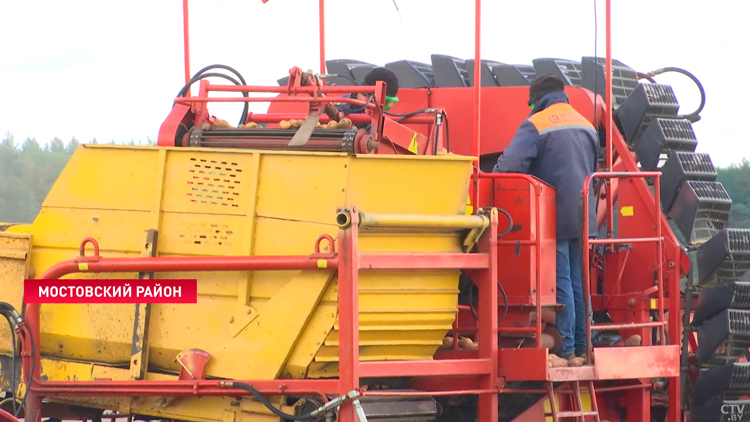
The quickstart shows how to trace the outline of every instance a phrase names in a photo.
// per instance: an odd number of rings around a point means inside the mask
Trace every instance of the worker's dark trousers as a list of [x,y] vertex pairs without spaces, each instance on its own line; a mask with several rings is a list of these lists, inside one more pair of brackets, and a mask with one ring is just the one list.
[[574,353],[578,355],[584,355],[587,346],[586,337],[586,308],[585,310],[581,273],[580,239],[557,240],[556,267],[557,277],[557,303],[565,306],[556,314],[556,328],[562,337],[563,346],[558,355],[567,359],[572,358]]

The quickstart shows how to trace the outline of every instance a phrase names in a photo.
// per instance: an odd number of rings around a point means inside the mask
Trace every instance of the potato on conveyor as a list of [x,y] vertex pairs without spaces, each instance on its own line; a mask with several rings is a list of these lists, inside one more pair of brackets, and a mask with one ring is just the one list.
[[227,121],[220,119],[219,119],[214,123],[214,127],[221,128],[229,128],[233,127]]
[[332,120],[328,122],[327,127],[329,129],[336,129],[338,126],[338,122],[334,121],[336,120]]
[[352,121],[348,118],[342,118],[338,123],[337,128],[340,129],[350,129],[352,126]]
[[291,126],[297,128],[301,126],[303,122],[303,120],[293,119],[291,121],[290,119]]
[[285,129],[290,129],[292,125],[291,122],[286,120],[282,120],[280,123],[280,128]]
[[241,126],[244,127],[251,128],[255,128],[259,127],[257,123],[253,122],[249,122]]

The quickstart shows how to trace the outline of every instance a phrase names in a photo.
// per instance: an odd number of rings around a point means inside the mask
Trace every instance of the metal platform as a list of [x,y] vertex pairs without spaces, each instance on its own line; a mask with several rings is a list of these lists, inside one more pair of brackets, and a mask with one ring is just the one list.
[[678,345],[667,345],[665,346],[606,347],[594,348],[594,364],[578,367],[557,367],[553,368],[541,363],[548,361],[548,351],[544,349],[533,348],[523,349],[504,349],[499,352],[501,368],[499,375],[504,376],[507,381],[550,381],[554,382],[600,380],[613,380],[670,377],[679,377],[679,363],[680,350]]

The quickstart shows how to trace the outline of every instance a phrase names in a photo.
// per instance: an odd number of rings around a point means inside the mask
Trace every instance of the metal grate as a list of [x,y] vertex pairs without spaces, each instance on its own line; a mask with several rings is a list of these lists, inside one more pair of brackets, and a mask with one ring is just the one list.
[[738,399],[743,397],[750,388],[750,363],[745,362],[716,366],[700,372],[694,386],[693,395],[693,401],[694,405],[703,405],[717,400]]
[[694,152],[698,142],[691,123],[689,120],[674,119],[654,118],[634,148],[642,169],[645,171],[654,171],[660,166],[660,162],[664,160],[666,155],[671,151]]
[[697,326],[712,317],[729,308],[743,310],[750,310],[750,282],[729,282],[712,287],[704,289],[700,292],[693,317],[692,325]]
[[679,190],[683,183],[689,180],[711,182],[715,181],[717,177],[717,173],[708,154],[677,151],[673,151],[669,153],[667,161],[661,169],[662,174],[660,188],[660,197],[662,208],[667,211],[671,208],[673,202]]
[[653,120],[658,118],[673,119],[677,116],[679,105],[673,91],[672,87],[668,85],[652,84],[639,84],[629,96],[617,109],[615,115],[622,130],[626,141],[632,146],[636,146],[642,136]]
[[722,230],[726,225],[729,217],[732,201],[722,184],[718,182],[712,182],[689,180],[683,183],[667,215],[674,220],[688,243],[692,245],[705,242]]
[[444,55],[432,54],[431,58],[435,87],[466,87],[470,86],[469,78],[465,61],[455,57]]
[[735,281],[741,279],[750,269],[750,229],[727,229],[728,241],[728,256],[719,267],[716,274],[717,281],[722,282]]
[[569,60],[548,58],[541,58],[539,59],[534,59],[532,62],[537,74],[542,75],[550,74],[559,77],[566,85],[570,85],[580,87],[582,83],[582,67],[581,63]]
[[240,194],[240,182],[238,176],[242,171],[235,162],[203,159],[194,157],[190,159],[194,167],[187,170],[190,174],[187,181],[188,189],[186,196],[189,202],[196,204],[213,205],[220,207],[238,207],[237,201]]
[[722,365],[733,363],[744,356],[750,346],[750,310],[727,309],[709,319],[698,327],[698,365],[709,366]]
[[715,181],[717,176],[717,173],[708,154],[704,153],[695,153],[676,151],[672,155],[676,158],[684,172],[684,174],[692,180]]
[[692,123],[688,120],[684,119],[660,119],[660,128],[664,136],[665,141],[664,146],[664,150],[673,151],[682,151],[693,152],[697,143],[697,139],[693,129]]
[[[612,81],[613,103],[615,108],[622,104],[635,89],[639,83],[636,71],[617,60],[612,59]],[[606,100],[606,85],[605,80],[606,62],[605,58],[582,57],[582,86],[587,89],[601,96]]]
[[326,60],[326,68],[329,73],[339,75],[326,79],[326,85],[334,84],[341,86],[364,85],[364,76],[369,72],[376,67],[374,64],[357,60],[347,59]]
[[732,373],[730,384],[730,389],[735,390],[744,390],[743,395],[750,389],[750,363],[746,362],[742,363],[734,363]]
[[491,66],[491,70],[497,82],[497,86],[528,86],[532,83],[536,76],[536,72],[533,66],[525,65],[509,65],[499,64]]
[[534,80],[536,76],[537,72],[536,71],[532,65],[514,65],[514,66],[518,71],[520,73],[530,82]]
[[[493,68],[497,66],[508,66],[499,62],[483,59],[481,62],[481,67],[480,74],[482,87],[492,87],[499,86],[499,83],[493,73]],[[474,86],[474,67],[475,59],[469,59],[465,61],[465,66],[469,82],[469,86]]]
[[435,86],[433,69],[431,65],[419,62],[404,60],[388,63],[384,66],[395,73],[401,88],[426,88]]

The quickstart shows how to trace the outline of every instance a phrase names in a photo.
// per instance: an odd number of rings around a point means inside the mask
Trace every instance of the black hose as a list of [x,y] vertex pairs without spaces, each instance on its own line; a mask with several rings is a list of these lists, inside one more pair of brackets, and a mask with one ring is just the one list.
[[450,147],[450,137],[448,120],[448,116],[446,112],[442,110],[441,114],[443,115],[444,125],[445,125],[446,141],[446,150],[449,154],[451,152]]
[[431,113],[437,110],[434,108],[425,108],[427,109],[422,109],[402,114],[401,114],[386,112],[384,113],[387,115],[400,118],[396,120],[396,122],[400,122],[409,117],[414,116],[420,114]]
[[650,82],[655,84],[656,82],[649,74],[638,72],[636,72],[637,75],[639,79],[645,79],[649,81]]
[[[240,82],[230,76],[219,73],[205,73],[191,80],[191,84],[185,85],[178,95],[178,97],[183,97],[185,96],[190,85],[200,80],[210,77],[220,77],[228,80],[239,86]],[[246,101],[243,109],[243,113],[238,125],[243,125],[246,121],[249,105]],[[243,92],[243,97],[248,97],[248,93]]]
[[[428,108],[401,114],[397,113],[393,113],[385,112],[386,115],[394,117],[400,117],[395,122],[399,123],[405,119],[419,114],[431,113],[435,111],[435,108]],[[446,148],[447,152],[450,152],[450,139],[448,117],[446,111],[441,111],[443,118],[445,126],[446,136]]]
[[[184,97],[187,93],[188,90],[191,84],[205,78],[212,77],[220,77],[226,79],[230,81],[236,85],[240,85],[240,82],[230,76],[219,73],[206,73],[199,76],[194,77],[191,81],[192,83],[190,84],[186,84],[180,91],[176,97]],[[246,92],[242,94],[247,94]]]
[[[30,389],[28,385],[27,386],[22,400],[20,406],[16,408],[15,403],[16,399],[15,395],[16,391],[15,376],[16,372],[15,357],[16,354],[15,341],[14,325],[17,325],[22,322],[21,317],[17,310],[10,304],[6,302],[0,302],[0,314],[4,316],[10,325],[11,337],[13,354],[12,365],[12,389],[14,408],[14,416],[19,417],[20,410],[25,408],[25,403]],[[31,356],[32,360],[29,377],[29,385],[33,376],[35,368],[36,352],[35,345],[33,341],[33,336],[29,330],[24,330],[29,334],[32,349]]]
[[15,333],[13,328],[13,324],[9,318],[6,318],[10,329],[10,335],[12,346],[12,370],[11,387],[13,407],[13,414],[17,416],[18,410],[16,401],[18,399],[15,397],[17,385],[16,384],[16,340]]
[[694,112],[684,115],[677,116],[677,118],[690,120],[693,124],[699,120],[700,120],[699,114],[704,108],[706,100],[706,96],[704,88],[696,76],[684,69],[676,67],[665,67],[649,72],[648,75],[653,76],[669,72],[674,72],[682,74],[690,78],[699,88],[701,95],[701,102],[698,108]]
[[258,390],[251,386],[247,384],[240,382],[233,381],[232,386],[238,387],[247,391],[254,395],[256,398],[272,412],[276,415],[283,419],[297,421],[305,421],[313,419],[315,416],[310,413],[302,415],[291,415],[284,412],[278,409],[269,402],[267,398],[262,395]]
[[[235,74],[242,83],[244,85],[246,85],[246,82],[239,72],[234,69],[230,67],[225,65],[216,64],[214,65],[210,65],[205,67],[196,73],[186,85],[190,85],[195,79],[208,70],[217,68],[226,70],[231,72]],[[187,89],[185,92],[182,96],[186,95]]]
[[[504,306],[502,315],[498,319],[498,323],[502,321],[507,315],[509,306],[508,297],[501,283],[497,281],[498,286],[504,300]],[[475,320],[479,318],[474,306],[474,301],[473,294],[475,286],[474,282],[470,280],[469,293],[469,305],[471,313]],[[512,230],[514,223],[510,214],[505,210],[501,208],[495,208],[499,211],[506,215],[509,221],[507,229],[496,237],[499,239],[507,235]]]
[[[226,70],[235,74],[238,78],[242,85],[247,85],[241,74],[231,67],[224,65],[217,64],[211,65],[205,67],[196,73],[180,91],[177,97],[184,97],[191,85],[207,76],[202,76],[206,71],[217,68]],[[245,102],[243,110],[243,114],[241,119],[239,125],[245,124],[247,118],[249,103]],[[234,82],[234,79],[229,79],[226,75],[213,73],[214,76],[224,77]],[[249,96],[246,91],[241,94],[245,97]]]
[[[34,341],[33,335],[30,330],[26,330],[29,336],[29,341],[31,345],[31,363],[29,375],[29,381],[26,387],[23,398],[17,412],[13,415],[18,418],[20,410],[25,409],[25,405],[30,388],[30,384],[32,383],[35,368],[37,353],[36,347]],[[24,410],[24,417],[26,416]]]

